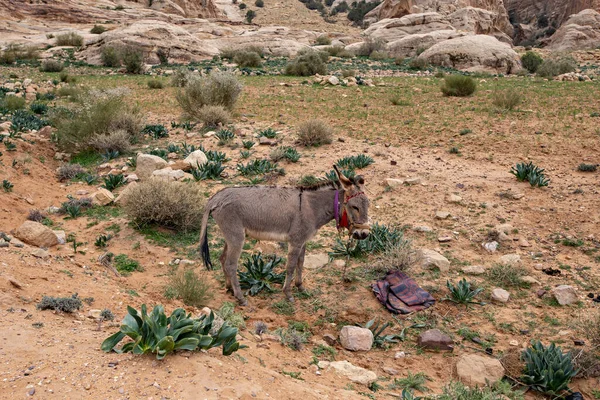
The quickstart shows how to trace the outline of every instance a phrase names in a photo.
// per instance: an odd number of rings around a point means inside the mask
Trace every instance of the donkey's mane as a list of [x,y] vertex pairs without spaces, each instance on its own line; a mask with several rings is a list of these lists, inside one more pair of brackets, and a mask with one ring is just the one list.
[[336,182],[326,179],[317,182],[311,185],[300,185],[296,186],[296,189],[298,189],[302,191],[318,191],[326,188],[330,188],[337,189],[338,187]]

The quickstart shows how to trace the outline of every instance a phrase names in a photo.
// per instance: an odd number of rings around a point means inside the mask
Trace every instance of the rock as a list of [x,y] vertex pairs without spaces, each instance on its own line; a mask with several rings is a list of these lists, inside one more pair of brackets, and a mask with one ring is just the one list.
[[58,244],[66,244],[66,232],[62,230],[55,230],[53,231],[56,236],[58,240]]
[[[385,18],[371,24],[363,33],[368,38],[382,40],[386,42],[390,42],[398,40],[409,35],[418,34],[424,34],[436,31],[453,31],[454,29],[444,15],[437,12],[424,12],[405,15],[398,18]],[[352,46],[347,46],[346,49],[352,50]]]
[[368,386],[369,385],[377,380],[377,375],[373,372],[363,368],[355,366],[347,361],[336,361],[332,362],[324,361],[319,361],[318,366],[321,369],[333,369],[339,374],[348,378],[350,381]]
[[91,318],[95,320],[100,320],[101,318],[101,316],[102,310],[98,309],[90,309],[88,313],[88,318]]
[[449,212],[443,211],[437,211],[434,218],[442,220],[449,218],[451,214]]
[[0,239],[0,248],[8,248],[9,246],[9,242],[7,242],[3,239]]
[[404,181],[404,184],[409,185],[416,185],[421,183],[421,178],[419,177],[412,177],[414,178],[409,178]]
[[15,230],[14,235],[17,238],[28,244],[39,247],[44,247],[48,248],[59,244],[59,241],[56,235],[52,230],[38,222],[30,221],[25,221],[20,227]]
[[498,259],[498,263],[502,265],[506,265],[515,266],[521,264],[521,259],[519,255],[517,254],[507,254],[502,256]]
[[[208,307],[203,307],[199,314],[200,318],[202,316],[209,316],[211,314],[212,310]],[[262,338],[261,339],[262,341]]]
[[452,339],[447,335],[443,333],[437,329],[430,329],[420,334],[417,340],[418,346],[424,349],[433,350],[445,350],[452,351],[454,347],[454,343]]
[[452,194],[448,197],[447,201],[451,203],[461,203],[462,201],[462,197],[459,196],[454,194]]
[[468,35],[451,39],[435,44],[431,47],[419,55],[418,59],[423,60],[433,65],[449,67],[461,70],[509,74],[514,73],[521,69],[520,59],[517,53],[513,50],[509,44],[503,43],[491,36],[483,35]]
[[383,369],[383,371],[389,375],[398,375],[399,373],[400,372],[396,369],[389,367],[385,367],[385,366],[381,369]]
[[132,189],[138,185],[137,181],[132,181],[127,185],[123,188],[115,200],[114,199],[115,204],[122,204],[126,201],[126,197],[131,193]]
[[452,29],[443,29],[430,32],[407,35],[400,38],[391,40],[387,45],[388,53],[391,57],[416,57],[421,52],[429,48],[435,44],[454,38],[464,36],[468,33],[464,32],[460,32]]
[[138,154],[136,161],[136,174],[142,181],[151,177],[153,172],[161,169],[167,167],[168,163],[160,157],[154,155],[146,154]]
[[91,195],[92,203],[96,205],[105,206],[111,203],[115,200],[115,196],[108,190],[104,188],[100,188],[100,189]]
[[433,230],[431,227],[427,226],[417,226],[413,228],[414,231],[419,232],[427,233],[428,232],[432,232]]
[[510,340],[509,343],[509,345],[514,346],[519,346],[519,342],[516,340]]
[[168,181],[175,181],[184,179],[186,175],[182,170],[174,170],[168,167],[162,169],[153,171],[152,176],[154,178],[162,179]]
[[281,337],[277,335],[266,334],[262,334],[261,337],[263,341],[269,341],[278,343],[281,342]]
[[514,227],[510,224],[498,224],[500,225],[496,225],[494,229],[498,232],[500,233],[509,234],[514,230]]
[[333,265],[335,268],[340,269],[345,267],[346,266],[346,262],[344,260],[338,259],[336,260],[334,260]]
[[333,86],[339,85],[340,81],[339,80],[336,76],[330,76],[327,80],[327,82],[331,85],[335,85]]
[[200,165],[203,165],[208,162],[208,161],[207,157],[203,151],[199,150],[195,150],[186,157],[183,161],[188,164],[191,168],[197,168],[199,164]]
[[518,243],[520,247],[525,247],[523,248],[530,247],[531,247],[531,244],[524,238],[519,238]]
[[[169,167],[174,170],[180,170],[188,172],[192,170],[192,166],[183,160],[179,160],[175,161],[170,161],[169,163]],[[197,168],[195,165],[193,169]]]
[[50,138],[52,134],[52,127],[50,126],[43,126],[38,132],[38,136],[46,138]]
[[500,288],[496,288],[492,290],[491,297],[493,301],[498,301],[496,302],[504,303],[508,302],[510,295],[510,293],[503,289]]
[[316,254],[309,254],[305,256],[304,263],[304,267],[308,269],[317,269],[323,267],[329,263],[329,258],[328,254],[324,253],[320,253]]
[[404,181],[400,179],[390,178],[386,178],[385,181],[384,180],[386,186],[393,188],[397,187],[403,184],[404,182]]
[[356,326],[345,326],[341,329],[339,337],[340,342],[343,347],[348,350],[355,351],[368,351],[371,349],[373,342],[373,334],[370,329],[363,328]]
[[531,276],[525,276],[521,278],[521,281],[532,285],[540,285],[540,283],[538,280]]
[[471,275],[481,275],[485,273],[485,268],[482,266],[473,265],[471,266],[466,266],[461,269],[463,273]]
[[259,138],[259,145],[271,146],[275,146],[278,143],[276,139],[267,138],[267,137],[262,136],[260,137]]
[[421,249],[420,252],[421,266],[426,269],[437,268],[442,272],[449,272],[450,262],[442,255],[433,250],[427,249]]
[[20,282],[14,278],[10,276],[7,276],[6,278],[9,283],[14,287],[18,289],[22,289],[24,285]]
[[557,51],[570,51],[584,49],[596,49],[600,40],[600,13],[592,8],[583,10],[576,14],[571,15],[567,21],[550,37],[548,48]]
[[438,238],[438,242],[443,243],[444,243],[452,241],[452,237],[450,236],[439,236]]
[[576,302],[579,300],[577,294],[576,289],[569,285],[559,285],[551,290],[552,295],[557,301],[561,305],[568,305]]
[[475,354],[469,354],[461,356],[456,365],[457,374],[460,380],[465,384],[471,386],[477,386],[492,385],[503,378],[505,372],[503,367],[499,360],[493,358]]
[[327,333],[323,335],[324,342],[325,341],[329,346],[333,346],[337,344],[337,340],[335,336],[333,334]]
[[133,182],[137,182],[139,179],[137,175],[132,173],[126,176],[125,181],[129,183]]
[[399,351],[401,352],[396,352],[394,357],[395,359],[404,358],[406,357],[406,355],[404,351]]
[[30,254],[37,258],[45,259],[49,258],[50,255],[49,252],[41,248],[34,248],[36,249],[32,249]]
[[484,243],[483,246],[485,250],[491,253],[495,252],[497,250],[499,243],[496,241],[491,241],[493,242]]
[[58,161],[63,161],[67,162],[70,160],[71,154],[67,153],[56,152],[54,155],[54,159]]

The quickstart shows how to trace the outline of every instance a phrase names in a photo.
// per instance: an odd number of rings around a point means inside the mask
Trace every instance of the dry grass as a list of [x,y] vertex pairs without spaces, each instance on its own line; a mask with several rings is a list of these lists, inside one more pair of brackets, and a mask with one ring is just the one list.
[[231,115],[229,111],[225,108],[221,106],[208,105],[201,108],[198,112],[198,119],[203,122],[205,127],[215,128],[219,126],[228,124],[231,120]]
[[107,151],[117,151],[122,154],[128,152],[131,148],[131,135],[125,130],[116,130],[107,134],[94,136],[90,141],[90,145],[95,149],[103,153]]
[[332,129],[324,122],[317,119],[313,119],[301,123],[298,128],[298,140],[301,145],[306,146],[320,146],[324,144],[330,144],[332,141]]
[[501,91],[496,91],[493,96],[493,105],[503,110],[511,111],[517,106],[521,103],[522,96],[515,88],[511,88]]
[[189,81],[183,89],[177,93],[176,98],[178,103],[182,109],[185,117],[192,119],[200,119],[200,111],[203,107],[208,105],[221,106],[230,110],[233,109],[242,90],[242,85],[233,74],[225,72],[214,72],[206,77],[195,78]]
[[211,290],[210,284],[204,275],[199,275],[195,273],[193,269],[186,269],[174,272],[169,278],[169,282],[165,290],[165,296],[169,298],[177,298],[182,300],[185,305],[194,307],[201,308],[207,305],[214,296]]
[[198,186],[179,182],[170,182],[157,179],[151,179],[137,185],[128,193],[124,206],[126,212],[130,218],[137,226],[142,227],[154,225],[185,231],[191,231],[199,228],[204,208],[205,199]]
[[69,46],[80,47],[84,45],[84,40],[82,36],[74,32],[67,32],[69,33],[60,34],[56,36],[55,44],[58,46]]

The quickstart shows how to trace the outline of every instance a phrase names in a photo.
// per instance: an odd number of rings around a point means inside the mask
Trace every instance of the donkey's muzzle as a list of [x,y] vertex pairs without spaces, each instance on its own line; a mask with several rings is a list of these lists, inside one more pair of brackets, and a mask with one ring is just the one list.
[[357,229],[352,232],[352,236],[353,238],[358,240],[362,240],[366,239],[369,235],[370,234],[370,230],[366,229]]

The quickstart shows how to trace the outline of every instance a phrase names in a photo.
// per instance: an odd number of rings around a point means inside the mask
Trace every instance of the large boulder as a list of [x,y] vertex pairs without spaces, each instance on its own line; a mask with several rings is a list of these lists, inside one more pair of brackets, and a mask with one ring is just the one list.
[[21,226],[14,231],[14,236],[24,242],[31,245],[41,247],[51,247],[59,244],[59,240],[56,234],[52,230],[38,222],[30,221],[25,221]]
[[345,326],[341,329],[339,338],[341,344],[345,349],[353,351],[368,351],[371,349],[374,339],[372,331],[368,329],[355,326]]
[[454,30],[447,19],[441,14],[434,12],[429,13],[415,14],[410,14],[400,18],[384,19],[373,24],[369,28],[364,31],[364,35],[373,39],[379,39],[388,42],[396,40],[408,35],[417,34],[422,34],[435,31],[446,30]]
[[553,296],[557,301],[561,305],[567,305],[575,303],[579,300],[577,294],[576,290],[573,286],[567,285],[560,285],[554,288],[553,288],[551,292]]
[[440,30],[422,34],[414,34],[405,36],[397,40],[393,40],[387,44],[388,53],[393,57],[414,57],[423,51],[438,43],[454,38],[467,35],[467,33],[461,32],[454,30]]
[[457,30],[479,34],[491,35],[506,43],[512,44],[512,40],[508,33],[512,34],[512,27],[508,29],[503,23],[503,18],[495,12],[481,8],[471,7],[463,7],[452,13],[447,17],[451,25]]
[[202,150],[196,150],[192,152],[184,159],[184,162],[190,166],[192,168],[197,168],[202,165],[208,162],[207,156],[205,154]]
[[469,35],[441,42],[434,45],[422,53],[418,58],[426,61],[431,64],[440,66],[451,67],[459,70],[488,72],[509,74],[514,73],[521,69],[520,59],[517,53],[508,44],[500,42],[496,38],[486,35]]
[[549,43],[548,48],[558,51],[570,51],[584,49],[592,49],[597,48],[600,43],[600,12],[590,9],[586,9],[570,17],[551,37]]
[[503,367],[499,360],[493,358],[475,354],[462,355],[456,365],[457,374],[460,380],[465,384],[471,386],[477,386],[492,385],[503,378],[505,372]]
[[153,172],[167,167],[168,165],[167,161],[157,156],[149,154],[143,154],[139,153],[137,157],[136,162],[136,175],[142,180],[147,179],[152,176]]

